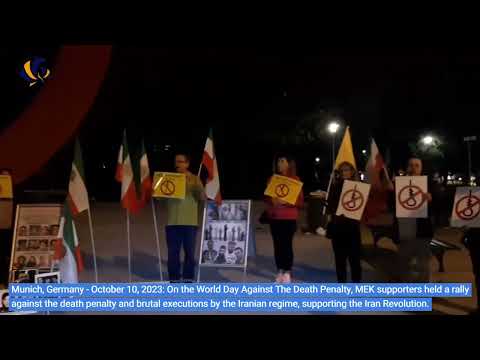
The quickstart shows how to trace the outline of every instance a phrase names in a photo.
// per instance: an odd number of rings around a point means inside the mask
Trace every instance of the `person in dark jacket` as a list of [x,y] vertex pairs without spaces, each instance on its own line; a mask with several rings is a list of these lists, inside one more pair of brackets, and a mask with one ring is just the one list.
[[350,266],[352,282],[356,283],[361,282],[362,277],[361,260],[361,240],[360,225],[358,221],[347,218],[343,215],[339,216],[335,216],[342,190],[344,180],[358,181],[358,175],[353,165],[347,162],[343,162],[338,166],[338,171],[330,189],[327,201],[327,211],[332,217],[327,227],[327,237],[331,239],[334,252],[337,278],[338,282],[343,283],[347,282],[347,260]]
[[477,299],[477,309],[470,314],[475,315],[480,315],[480,228],[471,228],[466,230],[464,241],[466,246],[469,250],[472,264],[473,271],[475,279],[475,284]]
[[[430,281],[430,264],[431,254],[429,246],[433,236],[433,225],[430,217],[425,218],[397,218],[398,229],[399,251],[400,266],[405,277],[404,282],[412,282],[425,283]],[[408,160],[407,176],[423,176],[423,164],[421,159],[413,157]],[[432,195],[428,192],[423,195],[428,204],[432,202]],[[428,215],[432,213],[429,205]]]

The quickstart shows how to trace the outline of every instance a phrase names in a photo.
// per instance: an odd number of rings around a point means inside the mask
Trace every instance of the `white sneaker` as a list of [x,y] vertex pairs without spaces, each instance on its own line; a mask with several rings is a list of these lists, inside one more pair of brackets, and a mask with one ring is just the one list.
[[283,281],[281,282],[286,283],[291,283],[291,276],[290,272],[285,272],[283,275]]
[[278,283],[283,283],[284,281],[284,277],[283,279],[284,274],[281,272],[279,272],[276,277],[275,282]]

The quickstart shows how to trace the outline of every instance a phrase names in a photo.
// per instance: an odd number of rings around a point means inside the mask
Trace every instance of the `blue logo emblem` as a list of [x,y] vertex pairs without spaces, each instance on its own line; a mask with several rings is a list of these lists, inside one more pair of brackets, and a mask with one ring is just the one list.
[[23,68],[20,72],[20,76],[26,81],[28,82],[30,87],[40,82],[44,82],[46,78],[50,75],[50,70],[46,66],[46,62],[44,58],[39,57],[35,57],[23,63]]

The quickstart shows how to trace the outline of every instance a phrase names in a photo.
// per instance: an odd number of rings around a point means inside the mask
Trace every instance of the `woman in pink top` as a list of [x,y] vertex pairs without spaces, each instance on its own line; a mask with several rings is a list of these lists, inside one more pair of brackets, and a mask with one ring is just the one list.
[[[275,262],[278,270],[278,274],[276,278],[277,283],[291,283],[291,273],[293,262],[293,250],[292,241],[297,228],[297,221],[299,213],[299,208],[303,207],[303,193],[301,192],[298,197],[295,205],[291,205],[282,200],[277,198],[268,197],[264,200],[267,204],[267,213],[270,225],[273,241]],[[292,158],[282,155],[276,157],[274,170],[275,174],[292,178],[296,180],[300,180],[296,175],[296,169],[295,162]]]

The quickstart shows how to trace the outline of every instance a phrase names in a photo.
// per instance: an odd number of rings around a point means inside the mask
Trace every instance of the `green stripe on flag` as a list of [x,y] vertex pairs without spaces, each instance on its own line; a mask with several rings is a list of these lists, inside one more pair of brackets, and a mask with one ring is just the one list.
[[74,163],[77,169],[77,170],[83,181],[85,184],[85,175],[84,171],[82,155],[80,143],[78,139],[78,137],[75,142],[74,159]]
[[75,237],[73,223],[73,217],[69,206],[67,202],[65,202],[64,205],[64,216],[65,220],[63,232],[63,237],[65,242],[74,255],[75,252]]

